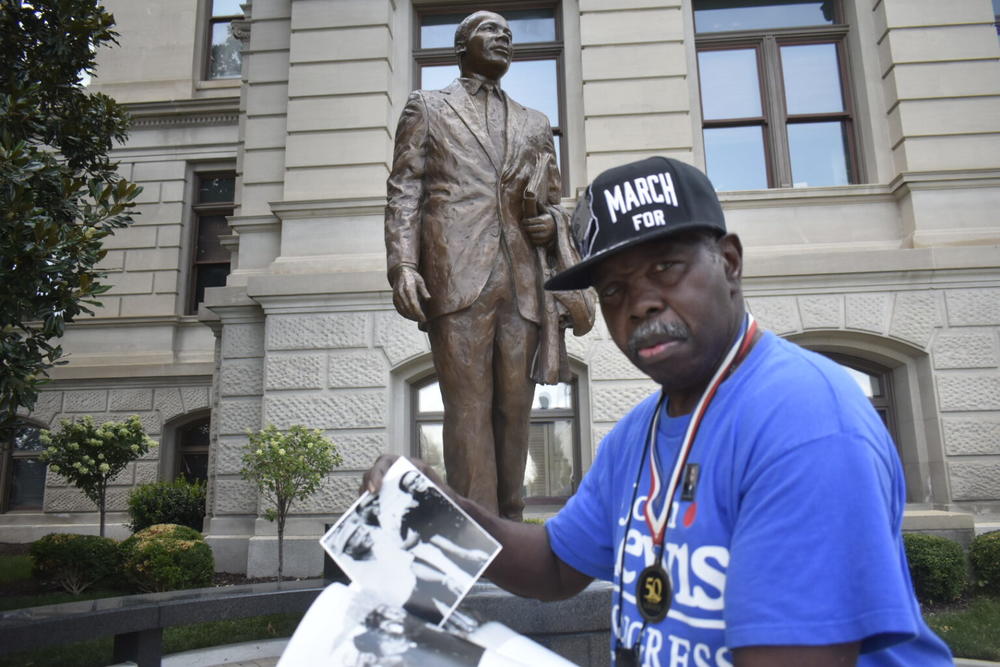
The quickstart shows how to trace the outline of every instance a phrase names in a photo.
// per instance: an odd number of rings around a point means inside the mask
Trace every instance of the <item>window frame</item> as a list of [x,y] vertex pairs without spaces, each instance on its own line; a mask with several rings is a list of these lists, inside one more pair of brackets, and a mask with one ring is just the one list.
[[840,352],[817,350],[820,354],[827,357],[841,366],[845,366],[865,374],[877,377],[882,388],[882,394],[868,398],[877,413],[883,409],[886,416],[885,423],[887,429],[898,450],[901,449],[897,424],[898,418],[897,414],[898,408],[895,397],[893,377],[893,370],[874,361]]
[[[229,268],[227,275],[232,272],[232,260],[231,253],[228,262],[206,261],[199,261],[198,256],[201,218],[213,215],[234,216],[236,204],[236,169],[212,168],[192,172],[192,182],[190,213],[191,226],[190,237],[189,268],[185,300],[184,315],[196,315],[201,301],[197,301],[197,290],[199,266],[219,266],[226,264]],[[233,180],[233,200],[225,202],[198,202],[201,179],[230,175]]]
[[[574,373],[570,382],[566,383],[571,386],[571,398],[572,408],[556,408],[532,409],[530,419],[530,425],[541,424],[566,419],[570,421],[572,428],[572,453],[571,492],[566,496],[532,496],[524,498],[526,507],[543,506],[563,506],[576,491],[583,477],[583,465],[580,412],[580,378]],[[410,435],[408,451],[411,456],[421,457],[419,428],[422,423],[443,423],[444,411],[424,412],[419,411],[419,394],[420,390],[438,381],[437,375],[433,372],[415,379],[409,383],[409,405],[410,423],[408,429]]]
[[[849,41],[851,29],[841,2],[837,1],[833,4],[836,23],[832,25],[809,26],[716,32],[695,33],[695,67],[699,62],[698,55],[703,52],[742,49],[754,49],[756,57],[762,116],[706,120],[703,107],[700,70],[696,74],[699,88],[698,103],[702,133],[701,140],[704,146],[704,130],[731,127],[760,127],[763,134],[767,189],[794,188],[788,129],[790,125],[814,122],[841,122],[843,129],[847,185],[863,183],[864,177],[857,126],[857,107],[850,75]],[[781,58],[781,46],[833,44],[837,55],[838,75],[843,101],[843,111],[803,114],[788,114]],[[692,0],[692,21],[697,31],[693,15],[697,8]],[[706,169],[710,167],[705,151]]]
[[[213,16],[215,0],[204,0],[204,25],[202,36],[204,43],[204,50],[200,65],[200,80],[208,82],[240,81],[242,74],[224,77],[211,77],[211,70],[213,28],[217,23],[231,23],[244,19],[246,14],[237,14]],[[242,69],[242,46],[240,52],[241,71]],[[240,39],[234,35],[238,41]]]
[[555,39],[550,42],[513,43],[512,61],[554,60],[556,65],[556,92],[558,104],[558,125],[552,127],[553,139],[559,143],[559,168],[563,183],[562,196],[568,196],[568,182],[569,154],[567,143],[565,40],[560,0],[545,0],[523,1],[479,3],[471,2],[426,4],[413,7],[415,16],[412,26],[411,72],[412,90],[422,88],[422,66],[454,65],[456,69],[456,79],[459,75],[457,56],[453,46],[422,48],[419,42],[423,16],[447,14],[469,14],[481,10],[492,11],[502,15],[507,10],[552,9]]
[[[47,463],[42,478],[42,500],[39,506],[27,506],[14,508],[10,508],[10,498],[13,486],[13,478],[14,460],[19,459],[39,459],[44,446],[40,449],[29,452],[16,452],[12,442],[0,443],[0,514],[5,514],[11,512],[38,512],[44,510],[44,500],[48,470]],[[41,432],[45,427],[28,419],[18,418],[18,426],[24,426],[36,429]]]

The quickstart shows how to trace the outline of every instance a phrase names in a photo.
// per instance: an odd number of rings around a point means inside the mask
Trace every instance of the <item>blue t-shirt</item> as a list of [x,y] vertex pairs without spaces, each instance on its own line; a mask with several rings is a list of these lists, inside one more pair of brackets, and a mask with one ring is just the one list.
[[[875,411],[851,378],[831,361],[765,332],[740,366],[722,383],[702,422],[687,463],[697,465],[697,482],[675,492],[661,563],[670,576],[674,598],[666,618],[645,628],[635,605],[636,578],[658,555],[643,513],[650,486],[648,459],[642,455],[659,396],[651,396],[631,411],[601,443],[592,467],[564,509],[546,524],[555,555],[580,572],[616,583],[612,604],[613,646],[630,647],[640,641],[643,665],[732,665],[732,648],[759,645],[821,645],[861,641],[860,665],[952,665],[949,649],[924,623],[910,581],[901,534],[905,494],[903,474],[894,445]],[[691,416],[671,418],[663,410],[655,445],[667,478]],[[681,479],[694,480],[687,470]]]

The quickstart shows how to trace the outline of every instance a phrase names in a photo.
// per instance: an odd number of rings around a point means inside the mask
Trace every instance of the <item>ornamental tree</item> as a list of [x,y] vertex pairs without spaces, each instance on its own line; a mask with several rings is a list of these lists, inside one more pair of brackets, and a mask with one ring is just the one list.
[[109,480],[122,471],[128,463],[146,454],[156,443],[147,437],[138,416],[132,416],[122,422],[107,422],[99,425],[89,415],[78,421],[61,420],[60,429],[56,434],[44,429],[39,437],[46,448],[40,457],[47,464],[50,471],[63,477],[78,488],[98,506],[100,514],[100,536],[105,536],[106,492]]
[[285,523],[293,501],[307,498],[318,490],[325,476],[342,463],[342,458],[334,444],[323,436],[319,430],[311,430],[299,425],[294,425],[285,433],[281,432],[272,424],[257,432],[248,432],[249,440],[242,461],[241,477],[256,484],[259,492],[270,506],[265,509],[265,519],[277,522],[278,550],[278,579],[283,577],[283,542]]
[[60,362],[63,352],[53,341],[64,334],[64,325],[99,303],[93,299],[110,288],[99,281],[106,275],[96,267],[105,254],[101,241],[132,221],[128,212],[141,188],[121,178],[108,155],[114,142],[124,142],[129,120],[124,108],[106,95],[86,91],[82,76],[94,74],[96,48],[116,42],[113,16],[101,7],[101,0],[0,0],[0,153],[0,302],[0,442],[7,441],[19,407],[32,410],[49,369]]

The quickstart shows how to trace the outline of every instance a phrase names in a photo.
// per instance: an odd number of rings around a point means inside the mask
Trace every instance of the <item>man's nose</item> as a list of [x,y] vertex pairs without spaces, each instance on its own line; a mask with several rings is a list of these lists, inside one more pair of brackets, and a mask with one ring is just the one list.
[[643,320],[664,310],[668,307],[662,291],[643,279],[629,289],[629,314],[632,319]]

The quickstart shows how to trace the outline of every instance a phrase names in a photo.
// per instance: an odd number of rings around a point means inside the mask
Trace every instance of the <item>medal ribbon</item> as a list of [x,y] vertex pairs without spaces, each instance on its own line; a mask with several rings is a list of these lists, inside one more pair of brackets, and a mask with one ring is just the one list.
[[660,545],[663,541],[673,499],[684,467],[705,413],[716,392],[732,370],[747,354],[758,326],[751,314],[747,313],[746,326],[741,337],[734,342],[697,403],[686,431],[664,494],[655,440],[663,401],[658,405],[649,435],[650,467],[650,490],[644,510],[644,515],[655,545]]

